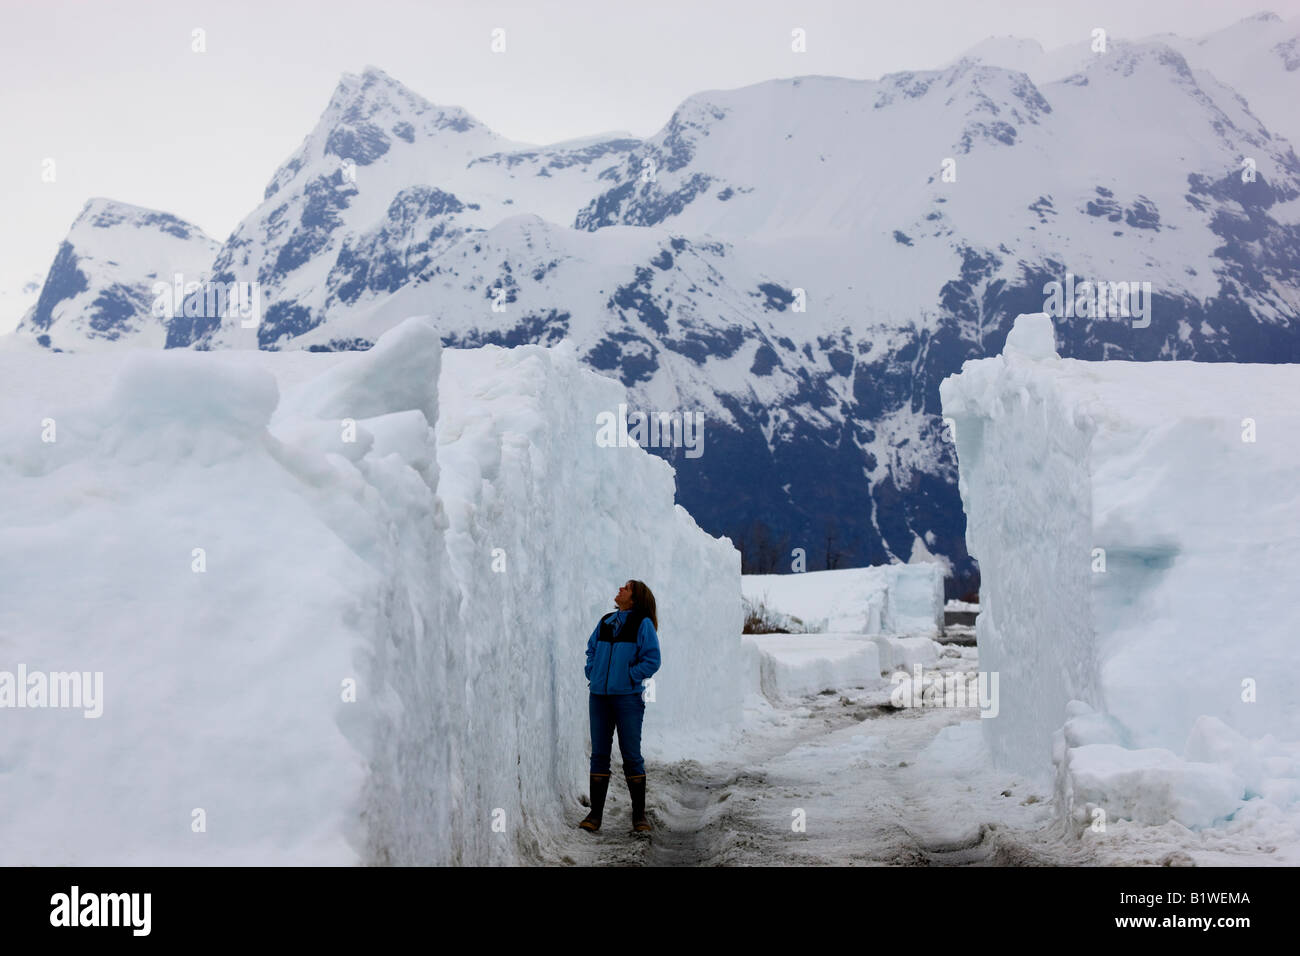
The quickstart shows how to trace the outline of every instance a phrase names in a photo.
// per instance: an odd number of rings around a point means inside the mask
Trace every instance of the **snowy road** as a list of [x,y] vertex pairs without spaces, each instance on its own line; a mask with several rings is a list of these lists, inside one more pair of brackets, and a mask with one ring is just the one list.
[[[1088,842],[1068,838],[1053,820],[1047,792],[1013,775],[988,770],[979,743],[979,711],[975,708],[919,708],[899,710],[889,705],[889,686],[877,690],[835,689],[775,706],[756,700],[728,760],[709,767],[690,760],[666,764],[647,761],[649,814],[656,829],[649,841],[630,836],[628,795],[616,775],[606,807],[604,828],[595,836],[575,831],[571,851],[552,863],[587,865],[1077,865],[1095,862]],[[940,664],[943,670],[974,669],[976,648],[950,646]]]

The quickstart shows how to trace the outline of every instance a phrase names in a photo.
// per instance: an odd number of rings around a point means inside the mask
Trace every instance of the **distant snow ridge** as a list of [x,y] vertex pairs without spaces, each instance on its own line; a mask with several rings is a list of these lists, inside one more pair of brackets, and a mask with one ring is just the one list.
[[1055,761],[1062,807],[1080,824],[1092,823],[1098,808],[1111,818],[1201,826],[1248,818],[1300,800],[1300,657],[1295,652],[1293,588],[1284,570],[1300,559],[1300,502],[1293,483],[1300,454],[1300,415],[1293,411],[1300,375],[1297,366],[1076,361],[1047,352],[1048,317],[1028,315],[1018,318],[1004,355],[970,363],[940,385],[945,415],[953,418],[969,549],[980,563],[982,586],[977,630],[981,669],[1000,673],[1001,714],[982,723],[996,761],[1028,774],[1047,775]]
[[[428,320],[410,318],[386,333],[368,353],[144,352],[60,356],[5,353],[0,368],[16,391],[0,422],[0,577],[8,586],[0,610],[6,662],[45,672],[103,672],[102,716],[45,708],[4,709],[0,743],[0,845],[9,864],[220,864],[515,863],[555,848],[578,816],[586,782],[585,639],[624,579],[643,577],[658,595],[664,660],[646,716],[647,751],[674,756],[695,741],[725,733],[741,718],[739,556],[726,540],[708,537],[674,501],[672,468],[636,447],[604,448],[595,443],[596,413],[627,399],[622,385],[584,369],[567,349],[444,351]],[[50,418],[57,440],[43,442],[35,425]]]

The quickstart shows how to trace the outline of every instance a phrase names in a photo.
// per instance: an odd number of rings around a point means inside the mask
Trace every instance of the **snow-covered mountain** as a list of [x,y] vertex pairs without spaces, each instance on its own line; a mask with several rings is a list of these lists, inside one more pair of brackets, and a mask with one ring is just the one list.
[[[274,174],[262,202],[225,243],[213,264],[214,282],[257,281],[267,306],[255,340],[260,347],[283,347],[328,320],[336,332],[430,269],[459,240],[482,232],[523,210],[564,222],[594,192],[596,171],[639,143],[631,138],[531,149],[501,138],[460,108],[435,106],[374,67],[359,76],[344,75],[320,121],[295,154]],[[239,344],[238,330],[222,331],[215,317],[173,324],[168,344],[213,347]]]
[[[1150,282],[1147,318],[1070,316],[1056,322],[1061,355],[1086,358],[1300,361],[1300,165],[1289,142],[1211,67],[1271,57],[1290,27],[1273,18],[1239,25],[1202,41],[1111,41],[1104,55],[1085,48],[1060,78],[1043,79],[1033,47],[995,40],[941,70],[889,75],[875,82],[810,76],[693,96],[647,141],[612,135],[542,148],[507,142],[460,109],[434,106],[375,68],[342,79],[319,123],[271,180],[262,201],[210,260],[213,282],[259,282],[264,312],[256,330],[218,319],[174,317],[166,329],[168,347],[362,349],[408,314],[433,314],[448,346],[571,341],[590,366],[623,380],[644,410],[701,410],[705,416],[704,455],[664,449],[677,468],[679,500],[707,530],[739,538],[750,571],[787,570],[791,548],[805,548],[809,569],[941,556],[953,565],[949,594],[965,593],[978,578],[966,551],[953,452],[940,419],[938,384],[968,359],[998,353],[1016,314],[1041,311],[1050,281]],[[86,344],[71,333],[50,344],[73,350]]]
[[[1295,105],[1300,98],[1300,16],[1285,20],[1267,12],[1248,17],[1225,29],[1191,39],[1168,33],[1146,38],[1147,42],[1164,43],[1183,55],[1194,68],[1207,70],[1246,99],[1251,110],[1268,128],[1295,143],[1300,141],[1300,112]],[[966,52],[962,57],[1028,74],[1038,84],[1059,80],[1083,70],[1096,56],[1091,38],[1048,52],[1035,40],[1012,37],[988,38]]]
[[193,225],[169,214],[96,197],[86,203],[59,249],[32,308],[22,317],[16,335],[53,349],[83,351],[125,344],[161,349],[167,338],[168,315],[155,313],[155,282],[173,286],[179,273],[189,283],[203,280],[220,245]]

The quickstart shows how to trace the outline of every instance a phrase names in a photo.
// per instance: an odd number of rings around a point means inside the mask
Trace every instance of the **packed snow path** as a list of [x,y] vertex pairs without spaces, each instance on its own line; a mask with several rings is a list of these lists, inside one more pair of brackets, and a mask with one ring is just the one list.
[[[1050,793],[1015,776],[962,762],[980,720],[977,708],[893,708],[888,685],[880,690],[834,689],[774,706],[758,701],[747,713],[745,728],[727,760],[709,766],[690,759],[666,764],[648,760],[648,813],[656,830],[648,840],[629,834],[629,800],[616,766],[601,832],[591,835],[575,830],[569,853],[548,863],[587,865],[1076,865],[1096,862],[1088,842],[1065,839],[1050,810]],[[975,667],[975,648],[949,645],[939,667],[947,672]],[[951,739],[927,750],[942,730],[949,727]],[[793,829],[799,810],[807,818],[804,833]],[[574,807],[574,822],[586,811]]]

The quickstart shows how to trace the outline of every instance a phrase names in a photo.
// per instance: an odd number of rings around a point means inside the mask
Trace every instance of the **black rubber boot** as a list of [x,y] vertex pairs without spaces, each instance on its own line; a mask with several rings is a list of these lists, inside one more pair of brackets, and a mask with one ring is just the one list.
[[633,832],[651,832],[651,826],[645,814],[646,780],[645,773],[640,775],[626,777],[632,805],[632,826]]
[[593,772],[589,775],[590,801],[591,809],[587,817],[579,823],[579,827],[592,832],[598,831],[601,825],[604,805],[608,789],[610,777],[609,773],[598,774]]

